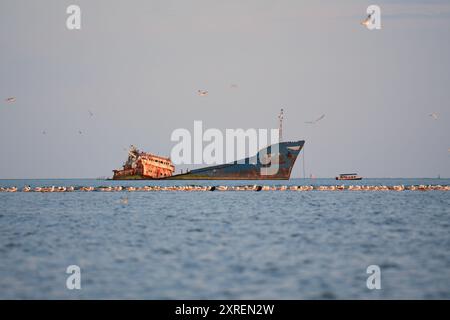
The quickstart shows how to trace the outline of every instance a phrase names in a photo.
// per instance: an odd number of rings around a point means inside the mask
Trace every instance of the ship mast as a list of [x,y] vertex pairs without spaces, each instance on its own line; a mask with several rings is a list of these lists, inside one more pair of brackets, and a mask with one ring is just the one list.
[[282,107],[280,113],[278,117],[279,121],[279,142],[283,141],[282,140],[282,124],[284,117],[283,109]]

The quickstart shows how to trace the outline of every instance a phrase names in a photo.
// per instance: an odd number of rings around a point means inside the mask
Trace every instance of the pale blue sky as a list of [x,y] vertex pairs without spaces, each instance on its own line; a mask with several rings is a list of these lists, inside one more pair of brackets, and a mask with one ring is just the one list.
[[[168,155],[174,143],[170,141],[170,133],[177,128],[193,129],[193,120],[202,120],[206,128],[271,128],[277,126],[276,118],[281,106],[285,109],[285,137],[289,140],[306,139],[306,171],[320,177],[331,177],[346,171],[355,171],[366,177],[450,177],[450,1],[404,1],[194,0],[101,1],[73,0],[1,0],[0,5],[0,178],[68,178],[110,176],[112,169],[120,167],[126,156],[123,148],[131,144],[153,153]],[[369,4],[379,4],[382,11],[382,30],[370,31],[359,25]],[[66,6],[77,3],[82,9],[82,31],[66,30]],[[314,126],[303,123],[326,113],[326,118]],[[302,175],[301,161],[297,162],[293,174],[294,178]],[[198,97],[197,89],[209,90],[208,97]],[[3,100],[11,96],[18,98],[14,104]],[[438,113],[438,121],[429,117],[429,113]],[[231,89],[230,84],[237,84],[239,88]]]

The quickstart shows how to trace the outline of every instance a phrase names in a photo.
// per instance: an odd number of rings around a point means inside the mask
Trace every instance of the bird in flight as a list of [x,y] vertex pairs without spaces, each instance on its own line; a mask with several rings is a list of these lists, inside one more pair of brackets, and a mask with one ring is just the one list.
[[372,14],[369,14],[365,20],[361,22],[361,26],[362,25],[367,27],[369,25],[372,18]]
[[207,96],[208,95],[208,91],[202,90],[198,90],[198,95],[201,96]]
[[89,110],[88,109],[89,114],[91,117],[95,115]]
[[436,113],[432,113],[428,115],[433,118],[435,120],[439,119],[438,118],[438,114]]
[[321,115],[320,117],[313,121],[307,121],[304,123],[310,124],[314,124],[318,122],[324,118],[325,116],[325,114]]
[[81,136],[82,132],[80,129],[78,132]]
[[46,135],[47,133],[44,129],[42,132],[43,135]]
[[16,98],[14,97],[9,97],[4,100],[8,103],[12,103],[16,101]]

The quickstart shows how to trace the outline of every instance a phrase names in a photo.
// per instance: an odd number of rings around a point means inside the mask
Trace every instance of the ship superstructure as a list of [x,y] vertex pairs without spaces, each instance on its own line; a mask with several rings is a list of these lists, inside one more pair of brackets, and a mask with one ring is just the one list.
[[172,176],[175,169],[174,166],[169,158],[159,156],[152,154],[139,151],[133,144],[128,151],[128,157],[121,170],[113,170],[114,173],[113,180],[128,180],[151,179],[163,179]]

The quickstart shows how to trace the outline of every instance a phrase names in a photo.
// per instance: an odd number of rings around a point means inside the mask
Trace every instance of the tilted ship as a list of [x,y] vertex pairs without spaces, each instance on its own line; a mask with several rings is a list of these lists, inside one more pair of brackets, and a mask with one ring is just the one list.
[[[128,158],[121,170],[114,170],[113,180],[156,179],[181,180],[289,180],[292,169],[298,156],[304,145],[304,139],[299,141],[281,142],[269,146],[260,150],[256,155],[234,162],[192,170],[181,174],[173,175],[175,168],[169,158],[160,157],[152,154],[141,152],[134,147],[130,149]],[[282,134],[282,128],[283,110],[279,116],[280,122],[280,142]]]
[[297,157],[304,145],[305,140],[292,142],[282,142],[267,147],[259,151],[257,155],[239,161],[235,161],[231,163],[192,170],[186,173],[176,175],[166,178],[172,180],[288,180]]

